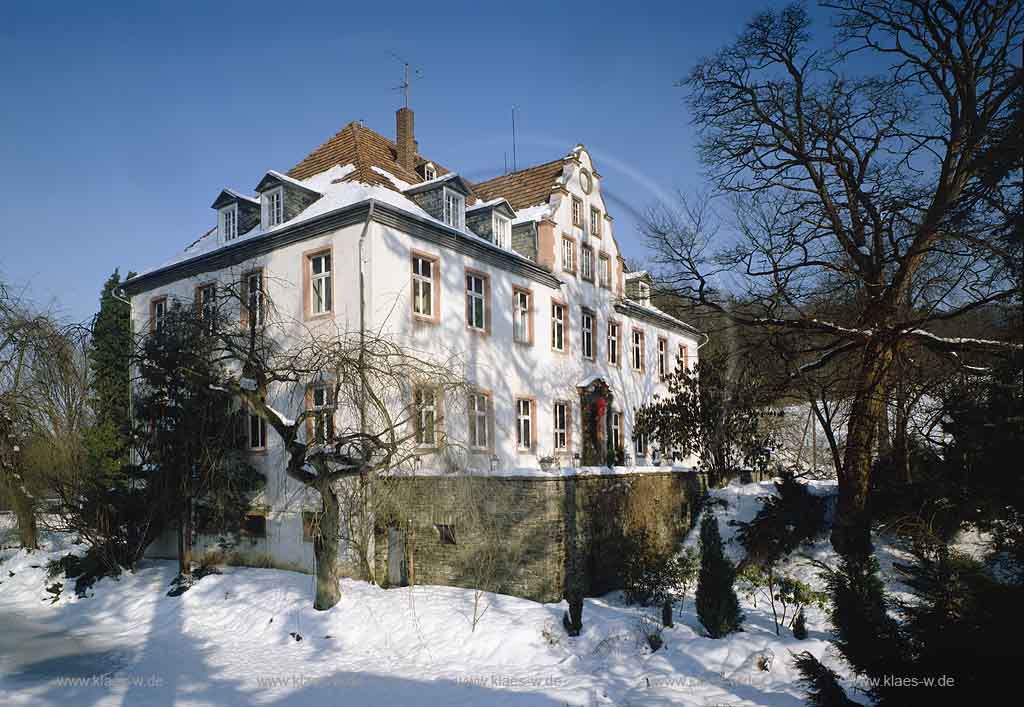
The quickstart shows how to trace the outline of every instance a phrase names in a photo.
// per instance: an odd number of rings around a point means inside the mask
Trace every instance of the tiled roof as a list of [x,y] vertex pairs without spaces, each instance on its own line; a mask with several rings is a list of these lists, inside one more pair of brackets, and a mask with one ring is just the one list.
[[513,208],[517,210],[542,203],[546,203],[563,172],[564,157],[553,161],[494,178],[490,180],[473,185],[474,192],[480,198],[488,201],[500,197],[507,199]]
[[[408,170],[397,162],[397,147],[393,141],[356,122],[351,122],[304,158],[288,172],[288,176],[302,181],[325,171],[336,165],[352,164],[355,169],[345,179],[396,189],[395,183],[372,168],[377,167],[410,184],[420,183],[422,179],[418,173]],[[434,162],[439,176],[449,171]],[[417,166],[429,160],[417,155]]]

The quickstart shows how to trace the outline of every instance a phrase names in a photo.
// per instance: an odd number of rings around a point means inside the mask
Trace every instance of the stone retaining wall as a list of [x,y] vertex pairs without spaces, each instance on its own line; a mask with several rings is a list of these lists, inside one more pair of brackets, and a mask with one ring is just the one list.
[[[391,518],[379,526],[375,545],[376,575],[382,583],[436,584],[479,588],[547,602],[560,600],[563,595],[570,537],[576,536],[588,594],[596,595],[621,587],[623,564],[630,539],[643,531],[655,545],[666,550],[675,550],[695,521],[705,484],[702,476],[692,472],[663,472],[547,478],[451,476],[396,479],[395,508]],[[405,561],[401,572],[397,572],[396,557]]]

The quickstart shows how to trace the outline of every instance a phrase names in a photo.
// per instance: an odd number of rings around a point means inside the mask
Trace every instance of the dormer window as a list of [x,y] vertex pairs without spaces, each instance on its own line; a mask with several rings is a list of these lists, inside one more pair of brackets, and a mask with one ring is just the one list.
[[444,192],[444,203],[443,222],[458,230],[464,230],[465,226],[465,197],[461,194],[445,187]]
[[237,204],[232,204],[219,210],[219,227],[220,237],[223,242],[230,241],[238,237],[238,215]]
[[436,168],[431,164],[429,163],[424,166],[424,180],[428,181],[432,180],[436,178]]
[[499,213],[495,212],[493,215],[493,225],[494,241],[496,245],[504,249],[508,249],[510,245],[511,223],[511,219]]
[[639,297],[640,301],[646,304],[650,298],[650,286],[644,282],[640,282],[638,287]]
[[262,217],[262,221],[264,228],[271,228],[280,224],[284,221],[283,198],[283,187],[278,187],[262,193],[262,204],[263,210]]

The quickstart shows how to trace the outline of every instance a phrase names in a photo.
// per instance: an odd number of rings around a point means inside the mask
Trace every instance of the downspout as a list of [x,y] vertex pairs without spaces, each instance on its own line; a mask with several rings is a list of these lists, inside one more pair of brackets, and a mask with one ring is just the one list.
[[[359,295],[360,303],[359,310],[360,344],[359,359],[360,381],[360,398],[359,402],[360,430],[362,434],[366,434],[366,382],[364,361],[366,324],[366,283],[364,249],[369,226],[374,216],[376,201],[371,198],[367,216],[360,235],[358,245],[359,271]],[[375,583],[375,540],[370,519],[366,518],[366,528],[371,528],[366,535],[366,566],[368,582]],[[364,498],[364,517],[370,507],[372,488],[365,476],[361,474],[360,478],[363,485]],[[365,439],[361,443],[363,460],[367,457],[368,450]]]
[[700,332],[701,336],[705,337],[702,343],[698,344],[697,349],[698,351],[705,345],[710,341],[710,339],[709,335],[703,332]]

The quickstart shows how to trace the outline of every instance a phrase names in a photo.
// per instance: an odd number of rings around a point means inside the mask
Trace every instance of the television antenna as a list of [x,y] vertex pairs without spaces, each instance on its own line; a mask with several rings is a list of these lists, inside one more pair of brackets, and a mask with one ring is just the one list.
[[[398,86],[393,89],[401,91],[403,95],[404,107],[409,108],[409,96],[412,79],[423,79],[423,72],[418,68],[412,66],[410,62],[398,55],[394,52],[390,52],[392,57],[399,61],[403,66],[403,77]],[[412,69],[412,73],[410,76],[410,69]]]

